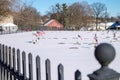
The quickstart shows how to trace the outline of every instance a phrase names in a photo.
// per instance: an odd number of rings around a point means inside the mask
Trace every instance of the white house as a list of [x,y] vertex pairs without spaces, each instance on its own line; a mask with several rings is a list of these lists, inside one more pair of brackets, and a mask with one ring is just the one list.
[[0,26],[2,30],[2,31],[9,32],[14,32],[18,30],[18,26],[12,23],[3,23],[5,24],[1,24]]
[[[105,26],[106,28],[106,29],[114,23],[115,22],[109,22],[105,23],[99,23],[97,28],[101,30],[105,30]],[[91,25],[93,26],[93,30],[96,30],[96,24]]]
[[14,24],[13,17],[12,15],[7,15],[9,16],[0,16],[0,31],[2,31],[9,32],[7,31],[11,32],[14,32],[18,30],[18,26]]

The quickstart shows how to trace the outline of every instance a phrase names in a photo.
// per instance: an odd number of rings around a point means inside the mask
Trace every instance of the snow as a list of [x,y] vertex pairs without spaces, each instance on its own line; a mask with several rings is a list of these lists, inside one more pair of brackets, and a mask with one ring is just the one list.
[[[119,60],[120,54],[120,45],[119,47],[120,41],[120,32],[118,31],[96,31],[45,31],[44,30],[45,34],[39,36],[40,39],[38,40],[36,36],[35,36],[32,34],[37,32],[35,31],[31,31],[33,32],[26,32],[20,33],[8,34],[0,35],[0,43],[7,45],[21,50],[21,52],[25,50],[26,54],[32,53],[33,57],[33,64],[34,78],[32,79],[36,80],[36,72],[35,65],[36,65],[35,61],[35,57],[38,55],[40,56],[41,62],[41,80],[45,80],[45,61],[46,59],[50,59],[51,63],[51,72],[52,72],[51,76],[51,80],[56,80],[58,79],[57,66],[61,63],[64,67],[64,80],[74,80],[74,74],[76,70],[80,70],[82,74],[82,80],[89,80],[89,78],[87,76],[87,75],[100,68],[100,66],[98,62],[96,60],[94,56],[95,44],[96,43],[94,38],[96,33],[96,35],[98,40],[98,44],[106,42],[111,44],[115,47],[116,51],[116,57],[114,61],[110,64],[110,68],[111,68],[119,72],[120,72],[120,67],[119,69],[120,63],[119,65],[120,59]],[[36,40],[38,41],[34,44],[33,45],[33,41],[37,41]],[[114,33],[116,34],[114,38]],[[27,71],[28,73],[28,69],[27,67]],[[80,35],[80,37],[77,36]],[[28,63],[28,60],[27,61]],[[28,74],[27,75],[28,77]]]

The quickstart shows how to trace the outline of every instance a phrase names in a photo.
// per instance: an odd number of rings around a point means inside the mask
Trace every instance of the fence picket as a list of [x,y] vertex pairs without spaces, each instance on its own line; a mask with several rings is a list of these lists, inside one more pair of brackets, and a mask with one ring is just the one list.
[[20,73],[21,69],[21,64],[20,55],[20,51],[21,50],[17,49],[17,65],[18,75],[21,76],[21,71]]
[[5,46],[6,54],[6,66],[5,64],[6,68],[5,71],[6,79],[4,80],[8,80],[8,68],[7,70],[8,64],[8,48],[9,47]]
[[6,65],[6,46],[4,44],[4,51],[3,49],[4,55],[4,65]]
[[4,79],[5,80],[7,79],[7,74],[6,76],[7,72],[7,68],[6,70],[7,63],[6,58],[7,54],[5,53],[7,53],[6,48],[7,48],[4,44],[4,51],[3,49],[4,54],[3,52],[4,58],[4,69],[3,73],[4,77],[3,75]]
[[[33,80],[33,60],[32,53],[29,53],[28,56],[29,74],[29,78],[27,78],[26,73],[26,54],[23,50],[22,55],[22,59],[20,56],[20,51],[21,50],[17,49],[17,54],[15,48],[8,47],[4,45],[0,44],[0,80]],[[46,76],[46,80],[51,80],[51,63],[49,59],[46,59],[45,62]],[[36,80],[41,80],[41,69],[40,62],[40,58],[38,55],[36,58]],[[61,64],[59,64],[58,67],[58,80],[64,80],[64,66]],[[81,73],[78,69],[75,73],[75,80],[81,80]],[[22,60],[22,72],[24,73],[21,73],[21,58]]]
[[[12,68],[12,56],[11,51],[11,47],[9,47],[9,70],[13,69]],[[12,75],[9,71],[9,74],[10,80],[12,80]]]
[[11,54],[11,47],[9,47],[9,68],[12,69],[12,65]]
[[76,70],[75,75],[75,80],[81,80],[81,72],[78,70]]
[[22,55],[22,60],[23,72],[23,80],[26,80],[26,54],[23,50]]
[[38,55],[36,58],[36,74],[37,80],[41,80],[41,75],[40,62],[40,57]]
[[4,64],[4,45],[2,45],[2,64]]
[[1,43],[0,45],[0,66],[1,64]]
[[1,80],[2,77],[1,76],[2,75],[1,72],[2,71],[1,68],[2,68],[1,63],[1,53],[2,55],[1,50],[2,45],[0,44],[0,80]]
[[8,50],[8,46],[6,46],[6,64],[8,68],[9,63],[9,59]]
[[64,69],[62,64],[59,64],[58,67],[58,80],[64,80]]
[[6,46],[4,44],[3,48],[4,47],[3,53],[4,57],[3,56],[4,61],[3,66],[4,64],[4,69],[3,74],[4,80],[6,80]]
[[51,80],[51,69],[50,60],[48,58],[45,62],[46,68],[46,80]]
[[[13,72],[16,73],[16,58],[15,54],[16,56],[15,52],[15,48],[12,49],[13,56],[13,60],[12,58],[13,62]],[[14,80],[16,80],[16,78],[14,74],[13,75]]]
[[[4,45],[2,45],[2,65],[4,66]],[[1,78],[2,76],[1,80],[4,80],[4,71],[5,71],[3,66],[2,68],[2,72],[1,70],[2,75]]]
[[32,54],[30,52],[28,56],[29,66],[29,80],[33,80],[33,67],[32,58]]
[[15,73],[16,71],[16,59],[15,52],[15,48],[12,49],[13,57],[13,69]]

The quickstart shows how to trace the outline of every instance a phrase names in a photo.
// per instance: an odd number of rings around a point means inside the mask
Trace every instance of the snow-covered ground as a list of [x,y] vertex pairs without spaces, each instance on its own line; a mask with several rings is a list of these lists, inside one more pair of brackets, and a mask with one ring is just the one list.
[[[30,51],[33,55],[33,62],[34,80],[36,80],[35,74],[36,76],[35,62],[35,58],[38,54],[40,56],[41,60],[41,80],[45,80],[45,61],[46,59],[50,59],[51,63],[51,69],[52,75],[51,73],[52,79],[50,80],[56,80],[58,79],[57,66],[61,63],[64,67],[64,80],[74,80],[74,74],[77,69],[81,71],[82,75],[82,80],[89,80],[89,77],[88,79],[87,75],[100,68],[100,66],[98,62],[96,60],[94,56],[95,44],[95,34],[96,34],[98,42],[98,44],[101,43],[106,42],[111,44],[115,47],[116,51],[116,57],[114,61],[110,64],[110,67],[119,72],[120,72],[120,63],[119,65],[120,59],[120,33],[119,31],[115,32],[111,31],[97,31],[99,32],[93,31],[43,31],[46,32],[38,37],[41,39],[37,40],[37,37],[34,35],[32,34],[36,34],[36,31],[32,32],[26,32],[20,33],[8,34],[0,35],[0,43],[4,44],[8,46],[15,47],[17,50],[18,48],[22,51],[20,52],[25,51],[27,55]],[[34,45],[33,43],[36,39],[37,41]],[[27,71],[28,73],[28,69],[27,67]],[[79,38],[78,36],[79,34]]]

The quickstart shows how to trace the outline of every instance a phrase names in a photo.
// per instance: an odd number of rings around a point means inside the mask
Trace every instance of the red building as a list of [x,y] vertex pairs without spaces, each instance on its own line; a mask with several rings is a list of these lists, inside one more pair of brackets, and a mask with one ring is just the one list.
[[52,29],[59,29],[63,28],[63,25],[56,20],[55,19],[51,19],[53,20],[50,20],[43,25],[46,26]]

